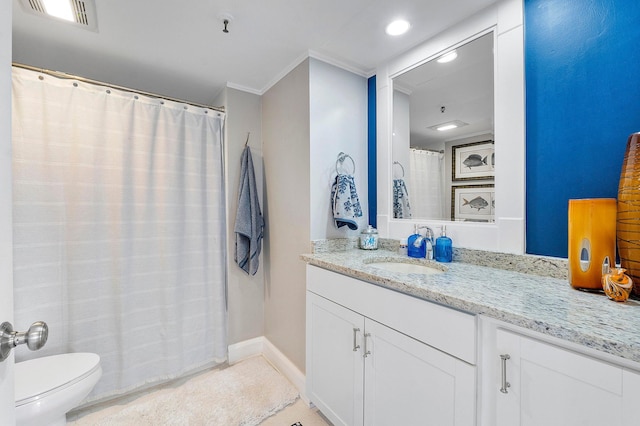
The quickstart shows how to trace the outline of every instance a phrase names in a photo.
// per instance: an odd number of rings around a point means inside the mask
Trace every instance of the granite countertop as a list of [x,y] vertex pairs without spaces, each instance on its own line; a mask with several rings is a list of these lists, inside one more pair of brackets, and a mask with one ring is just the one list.
[[[573,289],[565,279],[550,277],[459,262],[440,264],[422,259],[412,259],[390,250],[361,250],[348,248],[340,251],[317,252],[300,256],[309,264],[314,265],[423,299],[472,313],[485,315],[505,322],[552,336],[635,362],[640,362],[640,301],[631,299],[623,303],[612,302],[602,293],[585,292]],[[400,260],[428,264],[447,268],[446,272],[430,275],[393,273],[368,264],[377,261],[393,261]]]

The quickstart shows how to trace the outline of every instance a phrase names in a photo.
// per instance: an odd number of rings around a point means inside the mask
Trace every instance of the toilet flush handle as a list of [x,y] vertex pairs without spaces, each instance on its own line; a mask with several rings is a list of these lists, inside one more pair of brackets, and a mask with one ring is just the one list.
[[5,322],[0,325],[0,362],[4,361],[9,356],[11,349],[21,344],[27,344],[27,347],[31,350],[39,350],[44,346],[48,338],[48,327],[46,323],[42,321],[37,321],[32,324],[26,332],[17,332],[13,330],[13,325],[9,322]]

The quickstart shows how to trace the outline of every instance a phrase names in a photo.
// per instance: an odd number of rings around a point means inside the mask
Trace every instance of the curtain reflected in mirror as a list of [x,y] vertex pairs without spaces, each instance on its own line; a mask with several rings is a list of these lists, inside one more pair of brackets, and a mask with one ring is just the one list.
[[[394,201],[394,218],[400,219],[434,217],[446,217],[447,213],[446,206],[443,202],[445,187],[445,171],[444,152],[440,152],[421,149],[409,149],[409,169],[411,173],[406,177],[406,172],[401,176],[397,176],[399,162],[394,162],[394,189],[393,193]],[[411,187],[411,194],[407,189]]]

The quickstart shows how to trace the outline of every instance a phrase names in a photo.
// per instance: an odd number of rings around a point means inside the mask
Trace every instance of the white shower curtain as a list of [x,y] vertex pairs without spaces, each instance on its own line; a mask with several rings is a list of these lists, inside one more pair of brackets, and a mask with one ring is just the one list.
[[445,210],[445,204],[443,200],[444,192],[444,154],[431,151],[415,149],[410,149],[410,155],[409,164],[410,168],[409,179],[409,191],[413,218],[445,219],[449,218]]
[[225,290],[226,286],[225,219],[222,145],[224,113],[71,80],[61,79],[13,67],[13,144],[15,325],[22,330],[35,320],[45,320],[50,327],[49,340],[41,352],[16,351],[17,360],[69,352],[95,352],[101,356],[103,375],[90,397],[93,401],[224,361],[227,351]]

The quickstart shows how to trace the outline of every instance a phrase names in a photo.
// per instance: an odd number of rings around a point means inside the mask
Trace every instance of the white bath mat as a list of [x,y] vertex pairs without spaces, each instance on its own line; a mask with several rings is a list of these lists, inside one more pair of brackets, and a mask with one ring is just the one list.
[[76,426],[146,425],[153,426],[161,425],[182,426],[217,425],[224,426],[241,425],[246,426],[259,424],[263,420],[295,401],[299,396],[296,389],[262,357],[256,357],[241,362],[224,370],[218,370],[197,376],[177,388],[165,389],[148,394],[125,405],[116,405],[88,415],[68,424]]

